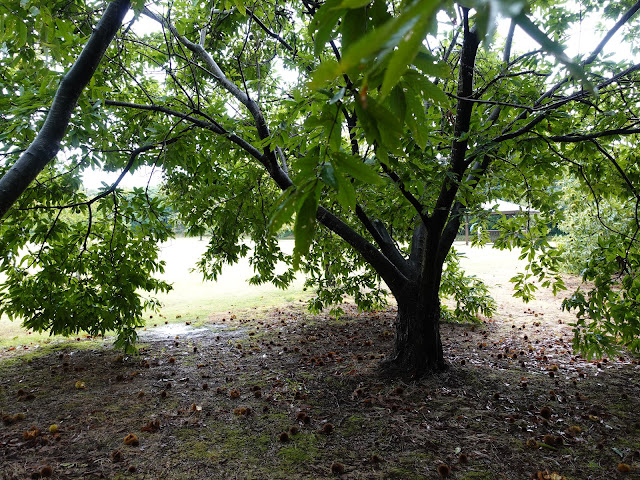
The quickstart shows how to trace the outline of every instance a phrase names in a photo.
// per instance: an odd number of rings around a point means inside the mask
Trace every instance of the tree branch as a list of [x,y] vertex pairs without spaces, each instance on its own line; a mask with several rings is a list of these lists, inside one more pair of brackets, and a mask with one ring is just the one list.
[[537,139],[541,137],[545,138],[547,140],[560,143],[574,143],[593,140],[604,137],[618,135],[623,135],[640,134],[640,128],[626,128],[615,129],[587,134],[576,134],[558,135],[550,136],[538,135],[535,137],[528,137],[520,140],[524,141]]
[[410,192],[405,187],[404,183],[396,173],[389,169],[389,167],[383,163],[380,163],[382,169],[397,186],[400,191],[407,200],[414,208],[422,220],[426,223],[430,220],[429,219],[425,212],[426,212],[425,206]]
[[[318,207],[317,220],[357,249],[370,264],[377,270],[390,288],[396,288],[392,284],[406,278],[400,269],[388,258],[363,237],[324,207]],[[228,132],[218,124],[201,120],[186,114],[172,110],[168,108],[156,105],[143,105],[124,102],[107,100],[104,104],[158,112],[178,117],[195,125],[224,136],[244,150],[263,164],[272,178],[283,191],[294,184],[288,175],[280,168],[275,171],[269,171],[264,155],[245,140],[234,134]]]
[[32,207],[27,207],[19,208],[17,209],[23,211],[36,210],[62,210],[81,206],[85,205],[90,207],[95,202],[109,195],[115,191],[125,176],[131,169],[136,159],[140,154],[158,147],[159,145],[163,147],[174,143],[178,141],[181,137],[175,137],[158,144],[148,145],[136,148],[131,153],[127,164],[123,169],[121,173],[109,188],[89,200],[82,202],[78,202],[70,204],[60,205],[40,205]]
[[[398,292],[406,278],[396,265],[367,240],[324,207],[319,207],[317,214],[317,220],[335,233],[352,246],[374,267],[392,290]],[[230,140],[238,145],[263,164],[270,176],[283,191],[294,184],[288,175],[279,164],[274,153],[266,148],[262,154],[254,147],[244,140],[233,134],[228,133],[222,126],[216,123],[203,121],[192,116],[163,107],[152,105],[137,105],[124,102],[108,101],[109,105],[128,107],[160,112],[176,116],[215,133],[226,136]],[[192,42],[180,34],[170,22],[145,8],[143,13],[168,28],[176,39],[205,63],[210,73],[217,82],[241,103],[246,106],[254,118],[259,137],[263,139],[269,137],[270,133],[262,112],[256,103],[244,92],[233,83],[229,81],[213,58],[201,45]]]
[[[175,26],[166,19],[145,8],[142,12],[155,21],[168,28],[177,40],[206,64],[212,75],[219,85],[225,89],[235,98],[247,108],[254,119],[259,137],[263,140],[271,136],[267,123],[261,110],[257,103],[253,100],[234,83],[228,79],[215,60],[206,50],[202,45],[192,42],[178,32]],[[270,174],[279,176],[284,173],[280,167],[274,152],[267,147],[264,147],[264,164]],[[280,174],[277,170],[281,170]]]
[[[513,38],[515,31],[516,22],[511,18],[510,25],[505,44],[505,48],[503,52],[503,63],[505,66],[509,64],[511,53]],[[491,112],[487,120],[487,123],[492,124],[498,119],[501,111],[501,105],[497,103]],[[503,72],[505,68],[503,65]]]
[[635,187],[627,175],[613,156],[602,147],[596,140],[592,140],[592,142],[596,147],[613,165],[616,170],[630,189],[634,196],[639,200],[640,197],[636,191]]
[[448,96],[457,100],[462,100],[474,103],[493,105],[500,107],[501,106],[506,106],[515,108],[519,109],[523,109],[527,111],[532,112],[536,109],[527,105],[515,104],[513,103],[496,101],[475,99],[476,98],[461,97],[457,95],[447,92],[444,93]]
[[295,56],[296,56],[296,52],[294,48],[287,42],[281,37],[277,34],[269,29],[251,10],[247,9],[247,12],[264,32],[269,36],[274,39],[278,41],[284,48]]
[[145,7],[143,13],[153,20],[168,28],[177,40],[189,50],[203,60],[216,81],[239,101],[245,105],[249,100],[245,93],[237,86],[227,78],[211,55],[206,51],[202,45],[192,42],[184,36],[179,33],[175,26],[166,19],[158,15]]
[[[448,221],[443,231],[438,250],[438,261],[443,263],[453,243],[460,227],[462,217],[466,208],[460,201],[456,201],[453,207]],[[478,161],[474,164],[469,174],[465,179],[465,183],[470,184],[474,182],[472,189],[476,188],[482,176],[485,174],[491,163],[491,157],[488,155],[484,155],[482,162]]]
[[115,0],[110,2],[80,55],[61,81],[44,124],[34,141],[0,180],[0,218],[4,216],[17,199],[44,168],[57,154],[74,109],[81,93],[92,77],[112,40],[115,36],[130,6],[129,0]]
[[398,267],[379,251],[372,244],[328,210],[320,205],[317,214],[317,220],[339,236],[353,247],[357,251],[361,254],[366,261],[371,265],[382,278],[389,287],[394,295],[401,293],[406,286],[408,279],[398,268]]
[[[604,47],[613,36],[640,8],[640,1],[638,1],[627,11],[605,36],[598,46],[594,50],[590,56],[582,63],[583,67],[593,62],[601,52]],[[525,126],[513,133],[516,135],[507,134],[515,123],[520,120],[526,118],[526,112],[522,112],[504,129],[499,141],[507,140],[518,136],[528,131],[542,119],[534,119],[534,123]],[[540,106],[545,99],[550,97],[563,85],[567,83],[571,77],[568,76],[557,83],[540,96],[533,106],[536,107]],[[614,82],[617,76],[618,78],[638,69],[638,65],[636,65],[609,80],[609,83]],[[582,96],[589,92],[580,92],[576,95]],[[547,108],[557,108],[557,104]]]
[[471,116],[474,104],[471,98],[473,87],[475,61],[479,42],[479,38],[476,31],[468,27],[468,20],[467,11],[465,8],[465,28],[460,63],[457,95],[460,99],[457,104],[454,129],[454,137],[452,148],[449,173],[453,178],[448,175],[444,180],[431,217],[432,225],[427,224],[428,229],[432,226],[439,236],[448,216],[458,189],[458,184],[467,166],[465,159],[468,145],[468,140],[463,137],[469,133]]
[[205,121],[184,113],[161,106],[157,105],[148,105],[110,100],[104,100],[105,105],[136,109],[163,113],[180,118],[202,128],[224,136],[244,150],[263,164],[266,169],[268,165],[263,153],[244,139],[233,133],[230,133],[219,124],[211,120]]
[[582,62],[583,67],[584,66],[588,65],[594,61],[609,41],[622,26],[640,9],[640,1],[638,1],[623,15],[609,31],[602,40],[596,47],[589,57]]
[[[592,94],[587,91],[581,91],[554,102],[535,109],[540,112],[531,121],[519,129],[511,132],[509,130],[517,120],[521,120],[525,118],[522,113],[504,129],[502,134],[495,138],[492,142],[501,142],[515,138],[531,131],[533,127],[547,117],[550,112],[572,101],[577,101]],[[597,85],[598,90],[602,90],[604,87],[608,86],[633,72],[640,70],[640,63],[630,67]],[[536,101],[534,105],[538,104],[547,95],[546,93]]]
[[381,251],[405,276],[410,276],[409,267],[406,260],[402,255],[384,225],[380,220],[375,220],[371,221],[360,205],[356,205],[356,213],[357,217],[374,239]]

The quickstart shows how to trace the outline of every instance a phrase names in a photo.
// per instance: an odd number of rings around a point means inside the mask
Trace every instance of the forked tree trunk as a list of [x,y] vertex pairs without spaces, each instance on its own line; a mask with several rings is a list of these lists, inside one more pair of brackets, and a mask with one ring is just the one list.
[[394,351],[390,359],[385,364],[385,369],[391,372],[416,377],[444,370],[446,366],[444,359],[440,333],[440,318],[441,312],[438,291],[418,293],[417,289],[411,291],[397,299],[398,307]]

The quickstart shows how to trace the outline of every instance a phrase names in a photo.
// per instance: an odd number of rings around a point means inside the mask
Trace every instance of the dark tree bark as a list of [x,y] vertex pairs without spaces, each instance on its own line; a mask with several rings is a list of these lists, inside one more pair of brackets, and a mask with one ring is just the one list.
[[105,52],[121,25],[124,18],[130,7],[130,0],[113,0],[108,5],[103,15],[79,57],[61,81],[44,124],[34,141],[0,180],[0,218],[2,218],[20,196],[43,169],[57,154],[74,109],[82,92],[91,79]]
[[407,289],[406,295],[396,297],[398,308],[396,323],[396,334],[393,354],[383,365],[384,370],[395,375],[408,376],[414,378],[430,373],[441,371],[446,368],[440,334],[440,317],[441,313],[438,286],[433,283],[432,291],[428,292],[421,291],[417,286]]
[[432,214],[423,218],[415,230],[413,238],[408,283],[400,290],[391,288],[398,305],[395,342],[393,355],[385,364],[385,369],[397,374],[417,377],[429,373],[440,371],[446,368],[439,328],[441,312],[439,293],[444,261],[454,241],[464,210],[459,204],[453,204],[465,171],[468,166],[466,156],[468,148],[467,140],[456,140],[469,131],[473,104],[469,99],[472,95],[475,64],[479,38],[475,30],[469,28],[467,12],[465,9],[464,38],[460,58],[458,88],[458,101],[455,120],[455,139],[452,145],[448,180],[444,181]]

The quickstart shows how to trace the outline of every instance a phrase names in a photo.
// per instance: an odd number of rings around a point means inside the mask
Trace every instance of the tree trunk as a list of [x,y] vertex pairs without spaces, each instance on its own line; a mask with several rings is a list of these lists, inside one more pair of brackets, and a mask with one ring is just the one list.
[[444,370],[446,366],[444,360],[439,328],[441,311],[437,286],[430,286],[429,290],[435,289],[435,291],[421,291],[417,289],[412,289],[405,295],[396,298],[398,305],[394,351],[391,358],[385,363],[384,368],[392,373],[402,375],[408,375],[415,378],[426,374]]
[[73,65],[62,79],[44,123],[35,139],[0,180],[0,219],[4,216],[18,198],[29,186],[50,161],[56,156],[75,107],[84,88],[90,81],[101,60],[116,34],[130,8],[130,0],[115,0],[109,3],[98,24],[94,29],[87,43]]

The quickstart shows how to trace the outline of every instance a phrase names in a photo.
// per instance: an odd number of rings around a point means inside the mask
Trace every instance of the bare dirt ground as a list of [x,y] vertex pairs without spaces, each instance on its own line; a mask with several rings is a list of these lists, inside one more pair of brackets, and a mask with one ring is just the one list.
[[571,316],[559,309],[560,300],[545,291],[529,306],[511,298],[506,281],[518,266],[515,257],[509,268],[499,266],[480,275],[491,284],[500,309],[495,318],[476,325],[442,325],[442,335],[450,368],[444,373],[417,381],[390,380],[380,375],[378,364],[392,349],[394,310],[362,314],[349,304],[342,319],[308,315],[300,302],[259,314],[249,310],[215,315],[203,328],[177,324],[143,332],[140,356],[124,356],[113,350],[108,341],[84,340],[0,352],[0,478],[119,479],[422,479],[516,479],[569,480],[640,478],[640,364],[629,356],[588,362],[571,352]]

